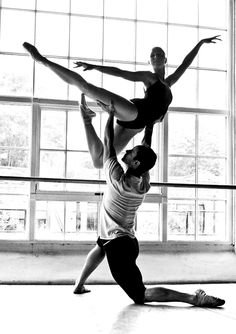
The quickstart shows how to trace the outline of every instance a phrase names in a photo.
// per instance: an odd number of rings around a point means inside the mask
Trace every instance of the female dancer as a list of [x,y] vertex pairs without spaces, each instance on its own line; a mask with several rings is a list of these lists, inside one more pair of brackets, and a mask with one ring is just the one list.
[[[138,71],[136,72],[126,71],[113,67],[95,65],[82,62],[75,62],[76,67],[82,67],[86,70],[95,69],[104,73],[120,77],[132,81],[142,81],[146,89],[144,98],[128,100],[105,89],[95,86],[88,82],[79,74],[53,62],[42,56],[34,46],[26,42],[23,45],[35,61],[36,61],[47,67],[51,70],[67,83],[76,86],[83,93],[87,96],[108,106],[112,100],[115,110],[115,116],[117,119],[114,136],[114,146],[118,155],[128,143],[135,135],[143,130],[147,126],[153,126],[154,123],[162,121],[172,100],[172,96],[170,88],[183,74],[190,65],[196,56],[201,46],[206,43],[214,43],[219,40],[219,35],[212,37],[200,40],[197,44],[184,59],[181,65],[176,69],[174,73],[165,78],[165,67],[167,60],[164,51],[159,47],[154,47],[151,52],[150,58],[150,62],[153,68],[153,72],[147,71]],[[103,146],[99,141],[95,144],[91,144],[90,152],[93,160],[94,166],[98,168],[102,168]],[[88,140],[90,142],[89,137],[94,136],[88,121],[88,126],[85,127]],[[90,140],[94,143],[96,141]]]

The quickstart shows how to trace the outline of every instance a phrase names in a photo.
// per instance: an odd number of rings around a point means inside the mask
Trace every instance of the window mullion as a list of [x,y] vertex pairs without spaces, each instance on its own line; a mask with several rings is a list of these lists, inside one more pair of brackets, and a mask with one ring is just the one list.
[[[198,175],[199,163],[198,159],[199,149],[199,117],[197,114],[195,117],[195,183],[198,183]],[[195,188],[195,241],[199,240],[198,239],[198,234],[199,228],[198,230],[199,220],[198,201],[198,190],[199,189]]]
[[[162,145],[161,146],[160,156],[162,156],[162,176],[163,182],[168,182],[168,115],[164,118],[163,125]],[[163,199],[162,210],[162,214],[161,221],[163,222],[162,229],[162,241],[167,243],[168,237],[168,188],[163,186],[162,191]]]
[[[33,103],[32,108],[32,124],[31,147],[31,176],[39,176],[40,154],[40,145],[41,113],[41,109],[38,103]],[[32,195],[35,194],[38,186],[38,182],[31,182],[30,185],[30,201],[29,226],[28,237],[30,241],[33,241],[35,237],[35,220],[36,206],[36,202]]]

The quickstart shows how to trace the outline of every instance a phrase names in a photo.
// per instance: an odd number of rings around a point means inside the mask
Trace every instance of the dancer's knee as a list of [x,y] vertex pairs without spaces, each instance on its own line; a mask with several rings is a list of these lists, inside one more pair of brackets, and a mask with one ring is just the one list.
[[87,96],[91,98],[93,98],[93,91],[95,86],[88,82],[84,80],[82,84],[82,87],[83,93]]

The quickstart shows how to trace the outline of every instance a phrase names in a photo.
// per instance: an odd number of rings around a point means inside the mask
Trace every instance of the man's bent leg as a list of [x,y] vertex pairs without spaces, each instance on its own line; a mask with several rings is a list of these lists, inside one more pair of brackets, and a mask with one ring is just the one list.
[[98,266],[102,261],[104,258],[105,254],[103,250],[100,246],[96,245],[88,254],[84,265],[81,272],[80,277],[76,280],[74,292],[75,294],[79,294],[83,293],[90,292],[89,290],[85,289],[84,285],[87,279],[91,274]]
[[140,304],[144,304],[144,299],[145,287],[143,283],[141,272],[136,264],[136,259],[138,255],[139,251],[137,239],[134,239],[127,236],[119,237],[111,241],[104,246],[109,266],[113,277],[117,283],[135,303]]

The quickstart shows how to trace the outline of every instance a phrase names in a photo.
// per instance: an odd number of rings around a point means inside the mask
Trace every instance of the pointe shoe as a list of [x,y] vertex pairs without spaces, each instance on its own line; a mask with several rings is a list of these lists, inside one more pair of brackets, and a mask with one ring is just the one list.
[[221,306],[225,304],[225,301],[219,298],[207,295],[203,290],[200,289],[195,292],[197,300],[196,302],[196,306],[201,307],[215,308]]
[[25,42],[24,41],[23,46],[35,61],[40,62],[44,62],[45,58],[40,54],[36,47],[31,44],[27,42]]
[[96,116],[96,113],[89,108],[88,107],[86,101],[85,96],[82,92],[81,96],[80,109],[83,120],[85,124],[90,124],[92,120],[92,118]]

